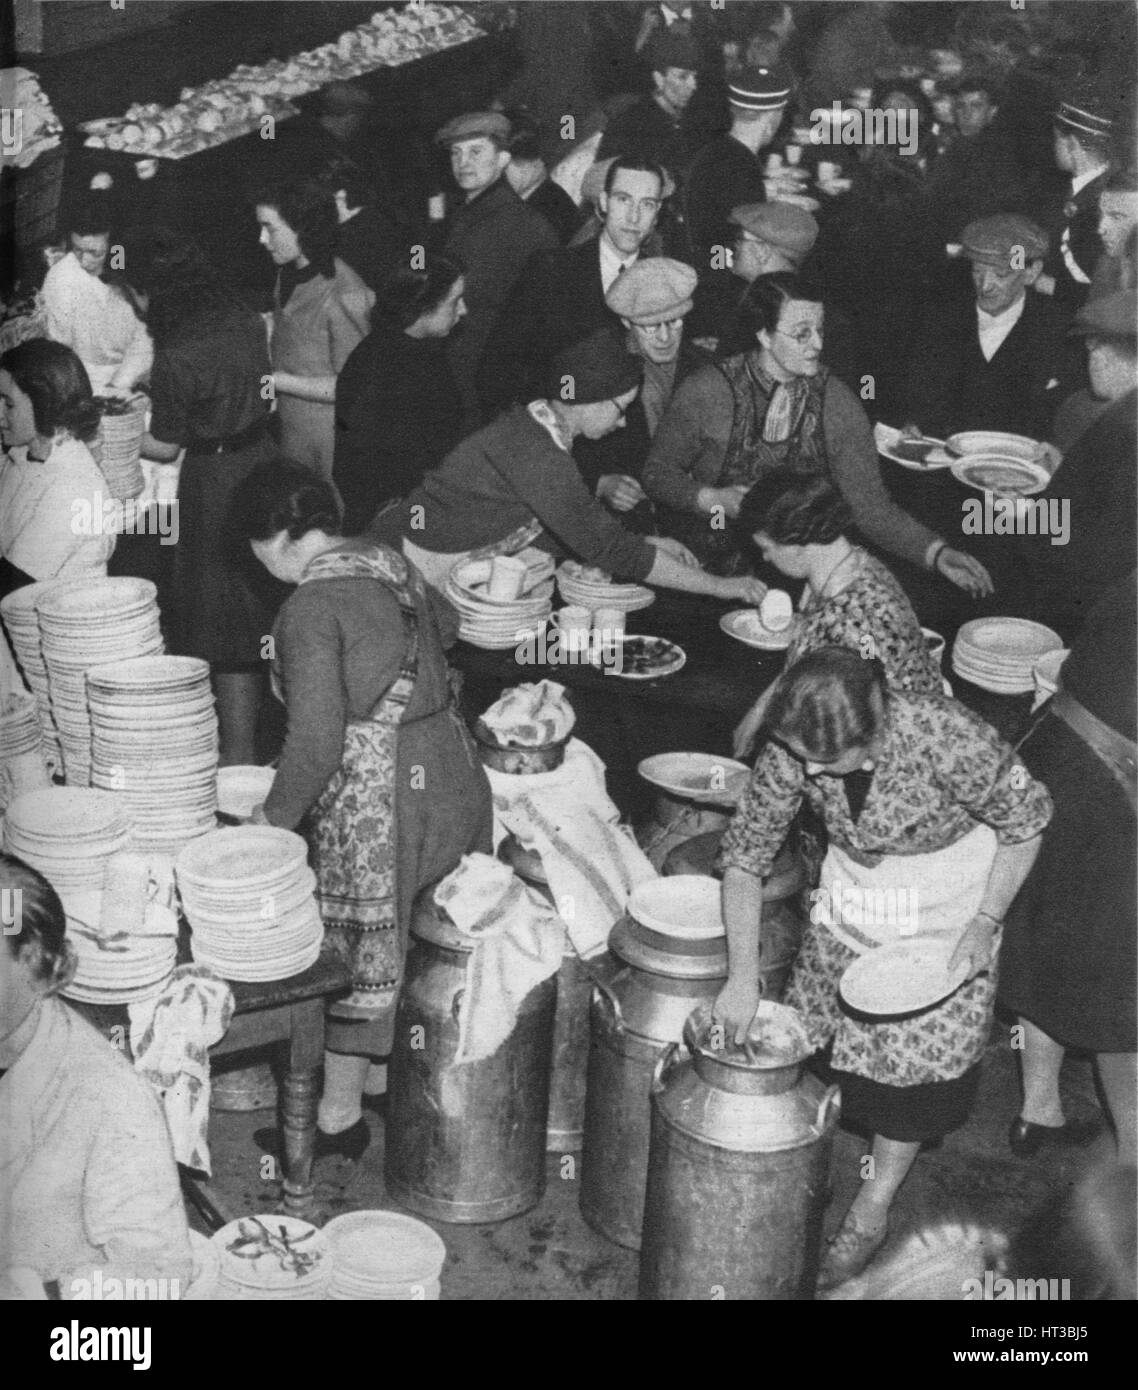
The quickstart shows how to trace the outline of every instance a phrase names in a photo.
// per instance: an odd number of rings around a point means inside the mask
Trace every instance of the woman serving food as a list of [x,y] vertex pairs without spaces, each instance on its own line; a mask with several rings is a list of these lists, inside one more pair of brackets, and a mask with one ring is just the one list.
[[752,577],[718,577],[704,573],[681,543],[664,538],[638,536],[626,530],[588,491],[571,454],[576,437],[599,438],[620,427],[641,383],[640,363],[606,330],[562,353],[555,361],[549,398],[513,408],[460,443],[399,506],[386,511],[375,523],[374,535],[398,543],[431,585],[442,592],[452,567],[464,559],[514,554],[531,545],[568,555],[617,578],[722,598],[759,602],[767,587]]
[[[1035,859],[1052,807],[1047,791],[987,725],[955,702],[932,695],[890,691],[882,664],[840,647],[825,647],[807,654],[781,677],[763,720],[771,741],[724,836],[720,854],[729,962],[729,977],[714,1006],[715,1017],[742,1042],[758,1008],[762,883],[804,798],[824,820],[830,842],[809,922],[784,1001],[800,1010],[815,1048],[829,1047],[846,1117],[872,1135],[873,1168],[826,1253],[819,1283],[828,1288],[862,1271],[886,1240],[889,1209],[922,1144],[964,1124],[974,1099],[994,1005],[998,951],[1004,916]],[[854,962],[906,940],[941,961],[917,977],[937,1002],[918,1011],[901,999],[888,1018],[855,1013],[841,1002],[839,985]],[[910,911],[895,911],[902,893]],[[893,916],[879,909],[893,900]]]

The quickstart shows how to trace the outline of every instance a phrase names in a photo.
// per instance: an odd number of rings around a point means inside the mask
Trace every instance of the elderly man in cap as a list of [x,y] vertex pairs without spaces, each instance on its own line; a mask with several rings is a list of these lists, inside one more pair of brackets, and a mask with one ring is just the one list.
[[691,156],[691,138],[683,116],[696,91],[699,57],[696,45],[686,27],[675,26],[658,32],[648,41],[647,54],[652,73],[654,91],[636,102],[612,120],[605,129],[598,152],[599,159],[615,156],[632,156],[662,165],[678,178]]
[[441,249],[465,267],[465,300],[468,313],[460,331],[447,339],[448,358],[462,398],[466,425],[473,430],[481,423],[482,409],[478,394],[478,369],[489,335],[512,290],[534,256],[557,247],[559,241],[548,220],[521,200],[503,176],[510,161],[508,120],[498,111],[466,114],[449,122],[437,133],[436,142],[449,148],[452,173],[466,200],[444,224]]
[[1061,398],[1060,382],[1073,371],[1065,348],[1067,317],[1049,298],[1027,293],[1039,276],[1049,245],[1045,231],[1019,214],[1002,214],[969,223],[962,236],[963,252],[971,264],[971,288],[961,283],[955,295],[932,306],[910,349],[910,367],[904,392],[906,432],[945,437],[963,429],[1008,431],[1042,439],[1049,437],[1054,411]]
[[1070,310],[1079,307],[1086,301],[1094,269],[1105,247],[1098,231],[1100,195],[1107,182],[1111,168],[1111,144],[1116,126],[1110,105],[1100,93],[1084,86],[1061,102],[1054,118],[1054,153],[1057,166],[1070,178],[1066,201],[1055,228],[1051,253],[1035,286],[1039,292],[1050,295]]
[[1133,288],[1087,303],[1076,317],[1073,331],[1085,341],[1090,392],[1101,408],[1063,453],[1045,495],[1069,507],[1067,542],[1055,546],[1047,535],[1019,535],[1015,538],[1017,605],[1005,610],[1040,618],[1059,632],[1068,646],[1101,593],[1113,582],[1128,575],[1135,567],[1138,507],[1138,299]]
[[678,383],[708,360],[706,354],[685,341],[683,321],[690,310],[697,278],[694,270],[682,262],[663,257],[641,259],[615,280],[606,296],[606,303],[625,328],[627,349],[643,363],[643,384],[639,395],[625,415],[625,429],[596,441],[582,441],[575,454],[585,481],[608,506],[617,512],[636,513],[627,522],[636,529],[636,522],[650,523],[652,511],[638,480],[653,436]]
[[687,174],[684,196],[684,219],[693,263],[702,278],[727,269],[725,253],[734,236],[729,220],[731,210],[741,204],[763,202],[768,196],[761,153],[775,137],[792,90],[792,80],[788,69],[749,68],[733,77],[727,86],[732,128],[709,142],[696,155]]
[[537,258],[522,277],[501,314],[487,346],[478,383],[486,418],[515,402],[525,402],[541,394],[550,362],[557,353],[603,327],[618,331],[617,316],[608,308],[604,297],[616,278],[634,265],[654,231],[669,187],[662,167],[635,157],[620,157],[608,163],[597,200],[601,221],[598,236]]

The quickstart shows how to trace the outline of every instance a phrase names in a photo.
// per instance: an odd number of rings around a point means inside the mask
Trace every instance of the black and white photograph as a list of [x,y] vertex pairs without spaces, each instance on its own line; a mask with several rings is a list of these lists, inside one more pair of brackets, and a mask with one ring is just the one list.
[[[1084,1306],[1138,1298],[1138,0],[8,0],[0,25],[0,1300],[44,1304],[16,1332],[32,1368],[86,1360],[164,1374],[188,1364],[185,1331],[255,1332],[262,1372],[292,1365],[289,1323],[157,1305],[261,1301],[938,1303],[918,1316],[928,1365],[1102,1363],[1122,1352]],[[850,1313],[825,1308],[793,1324],[839,1366]]]

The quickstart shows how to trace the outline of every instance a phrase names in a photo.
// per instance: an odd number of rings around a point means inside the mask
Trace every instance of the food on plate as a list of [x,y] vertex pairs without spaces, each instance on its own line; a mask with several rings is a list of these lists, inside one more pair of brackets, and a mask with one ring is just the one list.
[[908,461],[918,463],[925,463],[932,452],[938,446],[930,440],[903,439],[897,441],[892,450],[894,454]]
[[1034,483],[1034,477],[1025,473],[1023,469],[1010,465],[993,464],[974,464],[969,470],[969,477],[985,489],[1008,492],[1022,490]]
[[637,675],[664,674],[675,668],[678,659],[682,657],[680,649],[665,639],[640,635],[625,637],[622,649],[622,673]]

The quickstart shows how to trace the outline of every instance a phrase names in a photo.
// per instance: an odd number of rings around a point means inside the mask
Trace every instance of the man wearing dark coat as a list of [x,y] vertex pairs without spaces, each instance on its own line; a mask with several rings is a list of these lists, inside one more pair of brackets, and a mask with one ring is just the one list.
[[503,176],[511,156],[506,148],[510,122],[499,112],[482,112],[457,117],[440,130],[435,141],[449,148],[454,179],[467,198],[442,227],[442,251],[464,265],[467,315],[462,332],[447,339],[447,355],[462,399],[465,423],[470,430],[481,425],[482,409],[478,395],[478,370],[486,344],[500,312],[533,256],[557,248],[558,238],[547,220],[518,197]]
[[697,88],[698,51],[690,33],[677,27],[653,35],[647,48],[654,87],[652,94],[642,97],[612,120],[604,131],[598,153],[600,159],[616,156],[631,156],[662,165],[677,179],[686,167],[694,149],[694,140],[684,114]]
[[539,398],[546,387],[551,361],[557,354],[603,327],[619,330],[618,320],[605,303],[605,294],[619,274],[636,262],[657,221],[664,198],[663,172],[657,165],[633,158],[618,158],[610,164],[598,202],[603,221],[598,235],[589,241],[539,257],[522,277],[501,314],[486,348],[478,385],[487,420],[511,404]]
[[1067,316],[1050,299],[1031,292],[1047,251],[1047,234],[1024,216],[1005,214],[974,221],[963,232],[963,251],[971,263],[972,293],[964,291],[932,307],[910,350],[910,367],[905,393],[905,421],[911,432],[940,438],[965,429],[1007,431],[1041,439],[1049,438],[1054,411],[1062,396],[1061,383],[1069,369],[1066,347]]
[[1111,173],[1110,143],[1116,126],[1107,104],[1098,94],[1080,92],[1061,102],[1054,119],[1054,149],[1057,166],[1071,178],[1067,198],[1055,226],[1053,245],[1037,287],[1071,312],[1086,303],[1094,270],[1105,248],[1098,231],[1100,197]]

